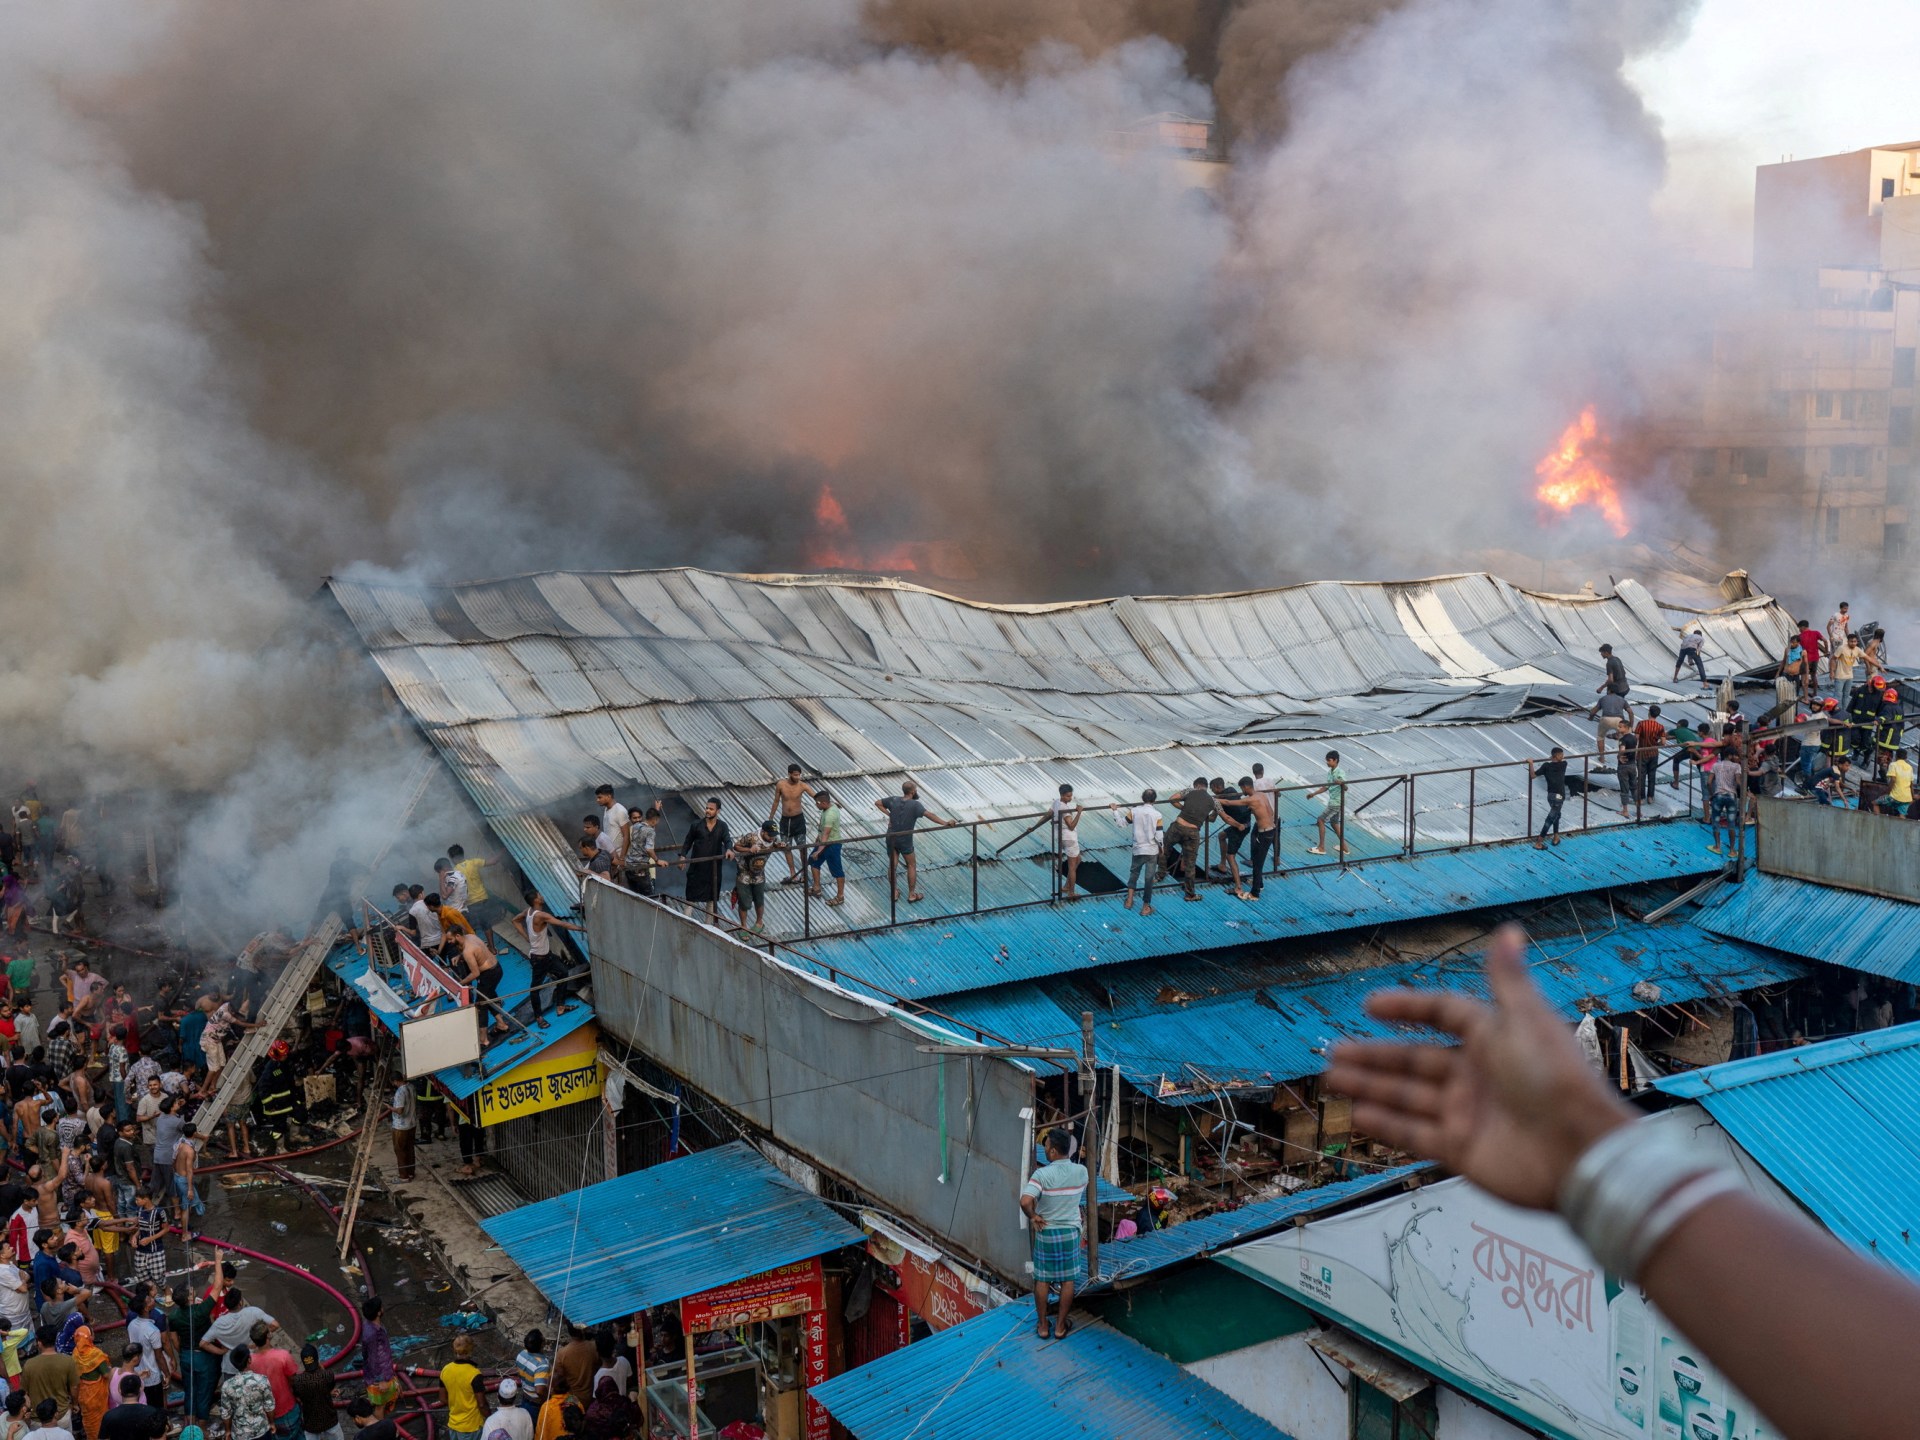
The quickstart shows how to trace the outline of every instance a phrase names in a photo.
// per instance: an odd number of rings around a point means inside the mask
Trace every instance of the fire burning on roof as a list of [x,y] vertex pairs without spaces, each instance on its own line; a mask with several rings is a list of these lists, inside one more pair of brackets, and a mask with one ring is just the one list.
[[1563,431],[1554,448],[1538,462],[1534,470],[1539,480],[1535,495],[1546,507],[1565,515],[1578,506],[1589,505],[1597,510],[1616,536],[1625,537],[1632,529],[1617,482],[1601,462],[1607,447],[1606,438],[1600,431],[1593,405],[1586,406],[1577,419]]
[[966,580],[976,578],[976,571],[962,545],[940,541],[903,541],[874,546],[863,543],[854,533],[844,508],[830,484],[823,483],[814,508],[814,532],[805,545],[805,562],[809,569],[821,571],[854,571],[885,574],[924,573],[945,579]]

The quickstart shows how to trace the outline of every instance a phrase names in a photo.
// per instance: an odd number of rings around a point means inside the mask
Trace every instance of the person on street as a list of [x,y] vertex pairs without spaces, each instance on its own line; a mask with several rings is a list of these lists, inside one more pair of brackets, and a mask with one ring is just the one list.
[[442,1403],[447,1411],[447,1424],[450,1440],[479,1440],[484,1418],[480,1371],[471,1362],[473,1346],[470,1335],[460,1334],[453,1340],[453,1359],[438,1372]]

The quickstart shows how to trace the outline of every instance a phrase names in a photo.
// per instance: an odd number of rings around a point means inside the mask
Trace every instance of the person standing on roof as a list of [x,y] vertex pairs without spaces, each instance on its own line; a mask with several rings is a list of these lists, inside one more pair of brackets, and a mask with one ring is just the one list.
[[[1132,909],[1137,889],[1144,900],[1140,913],[1143,917],[1153,914],[1151,901],[1161,850],[1160,819],[1155,790],[1148,788],[1142,792],[1140,803],[1123,811],[1131,833],[1131,851],[1124,908]],[[1120,809],[1116,801],[1109,809]]]
[[1201,827],[1218,814],[1218,805],[1207,783],[1205,776],[1195,778],[1192,785],[1170,797],[1178,812],[1172,824],[1167,827],[1165,837],[1168,869],[1181,881],[1185,901],[1198,901],[1196,882],[1203,859],[1201,851]]
[[1661,752],[1668,738],[1666,727],[1661,723],[1662,708],[1659,704],[1651,704],[1645,717],[1633,728],[1640,776],[1639,800],[1649,802],[1653,799],[1659,769],[1662,762]]
[[1874,736],[1875,754],[1875,774],[1883,776],[1895,755],[1903,748],[1906,719],[1896,683],[1888,681],[1881,692],[1880,706],[1875,716]]
[[1219,777],[1210,782],[1223,822],[1219,838],[1220,869],[1237,899],[1248,900],[1253,898],[1241,881],[1237,856],[1251,829],[1252,810],[1243,797],[1252,790],[1250,776],[1231,791]]
[[[1069,1141],[1062,1129],[1049,1130],[1044,1142],[1047,1163],[1036,1169],[1021,1188],[1019,1205],[1027,1217],[1031,1238],[1037,1337],[1043,1339],[1065,1337],[1073,1328],[1070,1315],[1075,1288],[1085,1276],[1082,1242],[1082,1218],[1088,1183],[1087,1167],[1069,1159]],[[1058,1291],[1057,1311],[1050,1315],[1049,1288]]]
[[561,992],[571,973],[563,958],[556,954],[556,931],[580,931],[583,927],[576,923],[559,919],[550,912],[542,896],[535,892],[519,922],[529,941],[528,950],[531,974],[528,996],[535,1026],[545,1028],[548,1023],[544,1017],[544,1003],[548,986],[554,986],[555,1013],[565,1013],[573,1003]]
[[1309,848],[1309,854],[1326,855],[1326,831],[1330,824],[1334,830],[1338,841],[1339,856],[1344,859],[1348,851],[1344,836],[1346,776],[1340,766],[1340,757],[1338,751],[1328,751],[1325,757],[1327,772],[1326,782],[1308,792],[1309,797],[1321,796],[1321,812],[1316,818],[1317,838],[1315,846]]
[[1857,635],[1849,633],[1843,639],[1839,646],[1830,652],[1830,666],[1833,678],[1834,696],[1838,708],[1844,709],[1859,678],[1862,652]]
[[1618,737],[1618,777],[1621,811],[1624,818],[1631,811],[1635,819],[1642,818],[1641,804],[1642,768],[1637,731],[1628,730]]
[[1250,887],[1247,898],[1258,901],[1263,892],[1265,870],[1277,842],[1277,818],[1276,797],[1271,786],[1263,791],[1259,789],[1257,777],[1243,777],[1239,784],[1249,816],[1252,839],[1250,858]]
[[439,896],[429,896],[422,888],[420,894],[413,896],[408,910],[420,948],[431,955],[437,953],[444,943],[445,933],[439,917]]
[[609,837],[615,877],[620,878],[627,863],[631,839],[631,817],[629,809],[616,800],[613,786],[604,783],[596,787],[595,798],[601,809],[601,828]]
[[702,814],[679,847],[686,870],[685,896],[691,906],[706,906],[708,922],[717,925],[723,863],[733,843],[730,829],[720,815],[722,802],[718,797],[709,797]]
[[1534,761],[1529,758],[1527,765],[1530,781],[1537,774],[1546,783],[1548,813],[1534,842],[1535,849],[1545,849],[1551,833],[1553,846],[1560,844],[1560,827],[1562,811],[1568,794],[1567,763],[1563,747],[1555,746],[1536,772]]
[[1606,763],[1608,743],[1610,739],[1618,740],[1633,725],[1634,717],[1631,706],[1623,694],[1608,690],[1601,694],[1589,713],[1589,717],[1596,720],[1595,742],[1597,763],[1592,769],[1599,774],[1612,773]]
[[1074,800],[1074,787],[1070,784],[1061,784],[1050,808],[1050,823],[1055,852],[1059,857],[1064,876],[1063,900],[1076,900],[1077,875],[1081,857],[1081,844],[1077,829],[1083,810]]
[[1837,667],[1839,653],[1850,638],[1852,625],[1849,602],[1843,600],[1827,622],[1825,635],[1826,643],[1824,649],[1828,659],[1830,681],[1837,685],[1840,678]]
[[1681,629],[1679,639],[1679,651],[1676,657],[1672,678],[1677,682],[1685,666],[1691,665],[1696,673],[1701,688],[1708,688],[1709,682],[1702,657],[1706,636],[1703,628],[1698,620],[1691,620]]
[[807,863],[811,872],[810,893],[815,898],[824,898],[822,868],[836,880],[836,893],[825,901],[829,906],[838,907],[844,904],[845,874],[842,856],[842,837],[843,813],[827,789],[823,788],[813,794],[818,813],[816,845]]
[[1623,662],[1616,656],[1610,644],[1602,644],[1598,651],[1604,667],[1605,677],[1601,686],[1596,688],[1596,694],[1611,693],[1626,696],[1630,688]]
[[[758,831],[744,834],[736,840],[731,850],[736,869],[733,900],[739,928],[757,933],[765,932],[765,870],[768,859],[779,846],[778,834],[774,821],[764,821]],[[755,918],[750,926],[747,921],[747,911],[751,905]]]
[[876,802],[876,807],[887,817],[886,846],[890,895],[897,897],[896,865],[904,859],[909,904],[924,899],[917,886],[917,866],[914,835],[916,822],[923,817],[938,826],[949,826],[957,822],[944,819],[933,812],[920,800],[917,784],[911,780],[903,781],[901,795],[885,797]]
[[435,885],[442,897],[444,907],[456,910],[471,923],[469,887],[465,876],[455,868],[450,857],[442,857],[434,861]]
[[802,767],[797,762],[789,764],[785,778],[775,782],[768,818],[778,823],[779,848],[786,861],[787,873],[781,884],[788,885],[803,883],[799,855],[805,849],[807,830],[804,803],[806,798],[813,794],[813,787],[804,780]]
[[661,814],[658,804],[649,807],[642,819],[632,821],[630,825],[630,838],[627,856],[627,885],[640,895],[652,895],[658,862],[656,846]]
[[482,871],[492,863],[482,857],[468,857],[460,844],[449,844],[445,853],[462,879],[462,893],[467,897],[466,909],[477,930],[484,932],[506,917],[510,910],[505,902],[492,895],[487,886]]

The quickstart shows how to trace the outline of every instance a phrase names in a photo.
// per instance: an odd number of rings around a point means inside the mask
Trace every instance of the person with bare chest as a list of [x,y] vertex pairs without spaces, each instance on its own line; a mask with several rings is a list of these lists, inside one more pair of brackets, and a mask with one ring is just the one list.
[[785,779],[775,781],[773,799],[768,818],[777,822],[779,847],[786,860],[787,874],[781,883],[786,886],[801,883],[803,876],[797,856],[805,848],[807,832],[804,800],[814,793],[813,787],[802,778],[802,767],[795,763],[789,765]]

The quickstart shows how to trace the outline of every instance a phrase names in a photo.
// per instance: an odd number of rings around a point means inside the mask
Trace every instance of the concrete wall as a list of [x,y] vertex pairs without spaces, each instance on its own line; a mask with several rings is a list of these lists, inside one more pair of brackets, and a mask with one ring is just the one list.
[[[1004,1060],[925,1056],[914,1048],[932,1038],[892,1012],[861,1002],[709,927],[614,887],[590,883],[584,902],[591,940],[595,1009],[601,1025],[814,1165],[845,1180],[1016,1285],[1027,1285],[1028,1240],[1016,1210],[1032,1091],[1028,1072]],[[943,1098],[948,1145],[944,1180],[939,1132]]]
[[1185,1368],[1296,1440],[1348,1440],[1347,1372],[1327,1365],[1305,1342],[1305,1334],[1284,1337],[1191,1363]]
[[1784,875],[1906,900],[1920,900],[1920,823],[1801,801],[1759,800],[1756,858],[1762,872]]

